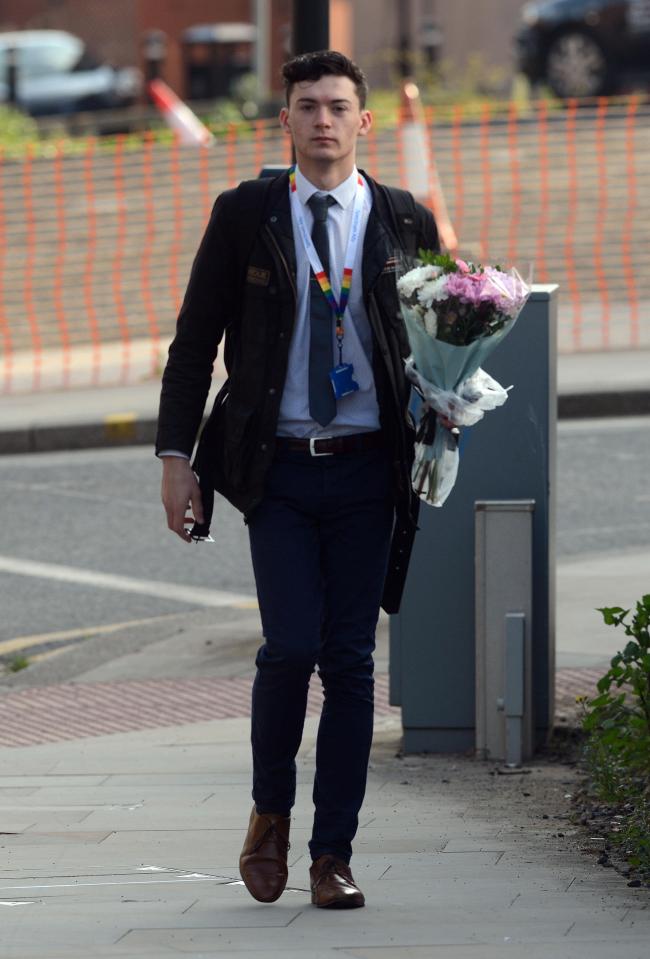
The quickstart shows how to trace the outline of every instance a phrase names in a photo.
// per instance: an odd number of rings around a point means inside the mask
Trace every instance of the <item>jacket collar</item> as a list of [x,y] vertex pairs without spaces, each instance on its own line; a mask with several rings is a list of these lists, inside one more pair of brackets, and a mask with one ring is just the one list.
[[321,190],[308,180],[297,165],[295,179],[298,198],[303,204],[307,204],[312,195],[327,192],[341,207],[346,208],[353,204],[356,195],[359,172],[355,166],[349,176],[341,183],[333,189],[326,191]]
[[363,286],[365,298],[376,282],[380,274],[386,269],[390,269],[395,257],[399,252],[399,247],[393,231],[390,227],[390,212],[388,208],[382,191],[374,180],[361,170],[362,174],[369,184],[371,190],[373,201],[365,233],[363,252]]

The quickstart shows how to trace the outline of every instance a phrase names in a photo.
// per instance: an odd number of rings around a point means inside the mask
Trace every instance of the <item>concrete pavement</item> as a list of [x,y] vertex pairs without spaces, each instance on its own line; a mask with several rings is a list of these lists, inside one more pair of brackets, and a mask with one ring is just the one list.
[[[70,959],[109,956],[146,959],[177,955],[247,959],[354,957],[361,959],[578,959],[646,959],[650,937],[650,888],[629,888],[625,878],[595,862],[603,840],[569,822],[576,769],[540,755],[518,775],[500,775],[497,766],[461,755],[401,757],[399,711],[378,709],[368,788],[352,865],[369,903],[365,909],[336,914],[314,909],[309,902],[307,875],[316,718],[308,718],[298,764],[298,798],[292,832],[289,888],[275,905],[254,903],[238,879],[237,861],[250,804],[249,720],[225,700],[240,678],[250,677],[251,653],[259,635],[250,610],[204,611],[180,629],[176,623],[140,625],[130,635],[100,636],[2,681],[2,701],[16,704],[12,717],[37,745],[0,749],[0,954],[3,959]],[[130,387],[5,398],[0,411],[0,446],[5,452],[147,439],[159,387],[152,381]],[[587,619],[584,611],[608,601],[631,602],[648,588],[649,553],[638,550],[561,563],[558,574],[558,670],[601,666],[619,645],[619,634]],[[580,396],[584,415],[602,392],[611,394],[610,412],[622,412],[621,394],[650,396],[648,353],[560,358],[560,397]],[[63,742],[61,702],[41,716],[11,696],[27,685],[31,695],[52,688],[68,696],[67,717],[76,716],[76,737]],[[228,718],[192,721],[192,677],[213,677]],[[386,675],[386,622],[380,630],[377,670]],[[130,731],[98,736],[122,720]],[[182,710],[180,698],[169,683],[186,681]],[[137,682],[149,695],[147,703],[132,696]],[[104,657],[90,656],[92,642],[104,644]],[[209,629],[218,649],[206,646]]]
[[314,909],[309,903],[307,846],[312,816],[310,799],[317,719],[308,719],[298,762],[298,800],[294,813],[288,889],[277,903],[265,906],[252,900],[238,878],[237,861],[250,802],[248,720],[241,717],[5,751],[0,778],[1,847],[0,894],[2,959],[65,959],[110,957],[149,959],[176,955],[246,959],[353,957],[362,959],[496,959],[505,955],[525,959],[645,959],[650,932],[650,890],[628,887],[625,878],[598,865],[593,851],[601,846],[568,822],[575,770],[540,759],[519,776],[497,776],[493,765],[458,756],[398,757],[399,723],[391,718],[377,721],[367,794],[351,865],[368,901],[365,909],[340,913]]
[[[316,676],[298,762],[298,795],[293,824],[288,890],[275,905],[254,903],[238,879],[237,862],[251,799],[248,700],[259,627],[253,611],[233,608],[165,618],[108,636],[100,635],[1,681],[2,737],[22,728],[22,741],[36,744],[0,750],[0,955],[5,959],[86,959],[90,956],[150,959],[175,955],[240,959],[354,957],[361,959],[495,959],[507,954],[520,959],[645,959],[650,931],[650,887],[630,888],[625,877],[596,863],[603,840],[570,822],[576,767],[541,753],[517,774],[504,775],[500,765],[461,755],[400,755],[400,710],[386,707],[387,629],[383,618],[377,639],[378,705],[368,787],[353,856],[353,871],[367,898],[367,908],[346,913],[321,912],[309,904],[308,853],[319,683]],[[559,698],[559,720],[576,689],[568,682]]]

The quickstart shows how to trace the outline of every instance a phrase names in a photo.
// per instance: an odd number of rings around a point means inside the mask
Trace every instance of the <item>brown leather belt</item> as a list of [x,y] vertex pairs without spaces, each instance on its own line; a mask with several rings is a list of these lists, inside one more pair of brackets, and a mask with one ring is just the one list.
[[383,433],[379,431],[369,432],[323,438],[276,437],[276,446],[277,450],[284,450],[307,453],[313,456],[332,455],[368,451],[383,448],[385,444]]

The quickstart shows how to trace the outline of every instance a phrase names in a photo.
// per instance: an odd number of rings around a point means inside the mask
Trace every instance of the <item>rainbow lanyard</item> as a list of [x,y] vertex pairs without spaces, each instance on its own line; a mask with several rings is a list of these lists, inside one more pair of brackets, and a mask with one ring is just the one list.
[[339,352],[339,362],[342,363],[342,349],[344,334],[343,319],[349,299],[354,264],[360,236],[360,223],[363,206],[364,182],[361,176],[357,174],[357,187],[344,263],[339,302],[335,297],[328,276],[323,267],[306,224],[297,192],[295,165],[289,170],[290,198],[295,220],[311,267],[317,281],[331,308],[336,324],[336,336]]

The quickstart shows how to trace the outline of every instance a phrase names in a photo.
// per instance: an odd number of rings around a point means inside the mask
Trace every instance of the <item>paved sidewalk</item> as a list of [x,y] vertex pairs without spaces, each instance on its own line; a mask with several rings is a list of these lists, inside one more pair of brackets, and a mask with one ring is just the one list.
[[299,760],[298,800],[292,825],[289,885],[277,903],[265,906],[252,900],[238,878],[237,861],[250,802],[248,719],[231,719],[6,751],[0,781],[3,863],[0,872],[2,959],[97,959],[108,956],[148,959],[177,955],[242,959],[335,959],[502,959],[646,959],[650,932],[650,890],[629,887],[621,876],[598,865],[589,838],[581,839],[567,820],[575,774],[570,768],[537,762],[522,776],[496,776],[494,766],[458,756],[396,758],[400,727],[393,718],[377,720],[367,795],[355,847],[353,871],[367,898],[366,909],[343,912],[320,911],[310,905],[307,876],[316,719],[308,719]]
[[[352,865],[368,901],[367,909],[341,913],[319,911],[310,906],[307,879],[315,734],[320,701],[316,676],[298,765],[299,790],[293,825],[289,888],[277,903],[265,906],[252,901],[238,878],[237,861],[251,800],[248,701],[253,650],[259,642],[259,625],[253,611],[231,609],[162,618],[117,634],[102,635],[2,680],[2,741],[19,743],[0,750],[0,935],[2,959],[85,959],[109,956],[148,959],[177,955],[242,959],[318,959],[344,957],[363,959],[496,959],[506,955],[526,959],[645,959],[650,931],[650,889],[627,887],[627,879],[595,862],[602,843],[569,822],[576,769],[538,756],[521,774],[499,775],[499,766],[463,755],[399,757],[400,713],[386,701],[387,632],[384,618],[378,636],[376,721],[368,789]],[[558,670],[559,719],[586,678],[593,684],[595,670]],[[116,644],[99,663],[91,644]]]

